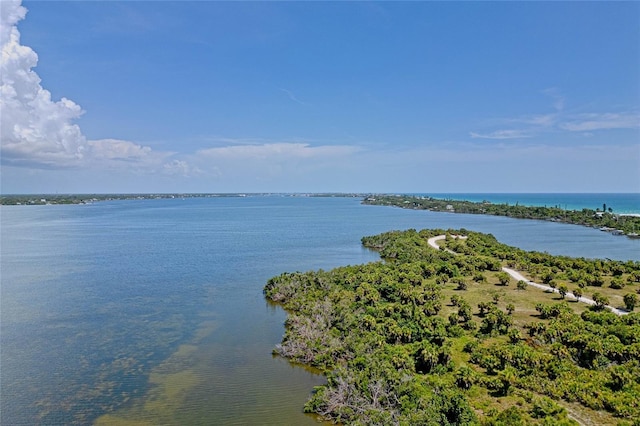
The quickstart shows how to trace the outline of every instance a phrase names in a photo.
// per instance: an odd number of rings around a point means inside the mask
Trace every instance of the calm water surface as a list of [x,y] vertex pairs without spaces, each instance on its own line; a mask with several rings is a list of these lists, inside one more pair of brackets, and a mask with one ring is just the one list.
[[302,414],[302,407],[313,387],[324,382],[322,377],[270,354],[283,335],[284,311],[265,302],[261,289],[268,279],[282,272],[334,267],[378,260],[377,254],[361,247],[360,237],[394,229],[463,228],[492,233],[503,242],[523,248],[576,256],[640,260],[640,242],[583,227],[497,217],[440,213],[361,205],[358,198],[250,197],[102,202],[85,206],[2,206],[1,211],[0,359],[1,424],[152,424],[316,424],[315,418]]

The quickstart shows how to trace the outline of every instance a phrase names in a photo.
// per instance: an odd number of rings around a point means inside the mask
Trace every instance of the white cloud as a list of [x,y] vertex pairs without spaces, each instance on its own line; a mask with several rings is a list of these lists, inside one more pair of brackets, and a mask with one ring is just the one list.
[[542,91],[543,93],[553,98],[556,112],[547,114],[527,115],[494,121],[487,125],[510,127],[512,129],[503,129],[485,132],[470,132],[469,134],[472,138],[493,139],[516,139],[534,137],[549,133],[582,132],[587,136],[591,136],[588,132],[599,130],[626,129],[635,129],[640,128],[640,114],[636,111],[625,111],[613,113],[609,112],[599,112],[572,114],[564,110],[565,97],[559,94],[557,89],[553,88]]
[[528,138],[532,136],[529,132],[525,130],[510,129],[508,130],[499,130],[488,133],[483,134],[474,132],[470,132],[470,136],[473,138],[492,139],[517,139]]
[[38,56],[30,47],[21,45],[17,23],[25,18],[27,10],[20,4],[20,0],[2,0],[0,11],[0,40],[2,48],[0,99],[0,135],[2,162],[6,165],[42,168],[103,167],[112,168],[115,162],[125,161],[138,163],[142,168],[159,167],[162,160],[172,153],[154,152],[151,148],[127,141],[112,139],[104,139],[87,141],[80,128],[74,121],[80,118],[83,113],[81,106],[66,98],[55,101],[51,99],[51,93],[42,87],[40,78],[34,70],[38,62]]
[[194,167],[184,160],[179,160],[175,159],[171,161],[163,164],[162,169],[163,173],[167,175],[181,176],[185,177],[189,177],[202,174],[202,172],[198,167]]
[[150,147],[141,146],[128,141],[112,139],[104,139],[100,140],[96,140],[88,141],[88,145],[91,149],[92,158],[98,159],[121,160],[128,160],[148,158],[152,155],[152,151]]
[[240,145],[210,148],[198,151],[198,155],[218,159],[231,159],[260,160],[275,159],[279,160],[294,159],[312,159],[338,157],[344,156],[359,151],[359,147],[344,145],[335,145],[313,146],[307,143],[284,143],[267,143],[259,145]]
[[569,117],[568,120],[558,126],[564,130],[581,132],[588,131],[611,129],[632,129],[640,127],[640,114],[636,113],[627,112],[623,113],[586,113]]
[[71,122],[81,116],[83,111],[77,104],[65,98],[57,102],[52,102],[50,92],[41,87],[39,76],[31,69],[37,65],[38,56],[30,47],[20,45],[20,35],[15,24],[26,16],[26,9],[17,1],[3,1],[1,12],[1,23],[2,61],[0,73],[2,77],[0,89],[0,110],[1,114],[0,133],[3,160],[15,164],[30,164],[39,163],[45,166],[59,165],[70,165],[83,158],[86,141],[79,128]]

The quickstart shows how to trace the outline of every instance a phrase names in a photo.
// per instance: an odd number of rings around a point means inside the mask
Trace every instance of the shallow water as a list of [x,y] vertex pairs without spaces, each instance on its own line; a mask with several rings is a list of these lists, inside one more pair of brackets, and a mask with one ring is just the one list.
[[640,242],[579,226],[496,217],[440,213],[361,205],[358,198],[250,197],[240,198],[175,199],[103,202],[84,206],[2,206],[1,211],[0,359],[1,424],[86,424],[97,420],[102,424],[316,424],[316,420],[301,411],[313,387],[324,382],[322,377],[270,354],[283,335],[284,311],[265,302],[261,291],[268,278],[285,271],[319,269],[378,260],[377,254],[361,247],[360,237],[393,229],[422,228],[463,228],[492,233],[504,243],[557,254],[640,260]]

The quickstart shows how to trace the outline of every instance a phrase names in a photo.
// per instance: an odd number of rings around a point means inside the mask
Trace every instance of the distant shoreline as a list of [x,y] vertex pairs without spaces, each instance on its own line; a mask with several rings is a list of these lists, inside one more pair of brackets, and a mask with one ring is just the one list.
[[91,204],[95,202],[122,200],[143,200],[166,199],[209,198],[240,197],[238,198],[251,197],[341,197],[362,198],[368,194],[361,193],[277,193],[272,193],[135,193],[119,194],[115,193],[111,194],[9,194],[0,196],[0,205],[48,205]]
[[595,209],[605,204],[613,208],[613,212],[617,214],[640,214],[640,193],[624,192],[599,193],[601,192],[587,193],[582,192],[574,193],[539,193],[434,193],[428,194],[424,193],[388,194],[382,195],[399,195],[421,197],[431,197],[438,199],[456,201],[466,201],[478,203],[486,201],[495,204],[520,205],[531,207],[554,207],[564,210],[580,210],[584,208]]
[[203,198],[236,197],[337,197],[360,198],[387,196],[425,198],[431,198],[449,201],[477,203],[487,202],[496,205],[519,205],[529,207],[557,208],[564,211],[580,210],[586,207],[592,209],[605,201],[607,206],[611,205],[614,209],[613,213],[619,216],[630,217],[640,217],[640,193],[434,193],[430,195],[419,193],[378,193],[340,192],[252,192],[206,193],[189,193],[185,192],[163,193],[86,193],[64,194],[31,193],[27,194],[0,194],[0,205],[27,205],[90,204],[101,201]]
[[373,205],[390,206],[418,210],[425,210],[446,213],[458,213],[500,216],[521,219],[541,220],[585,226],[595,228],[617,235],[625,235],[631,238],[640,238],[640,215],[633,213],[616,213],[604,203],[601,210],[585,208],[581,210],[567,210],[559,207],[533,206],[524,205],[497,204],[487,201],[477,202],[435,198],[428,196],[389,195],[372,195],[363,199],[362,203],[366,205]]

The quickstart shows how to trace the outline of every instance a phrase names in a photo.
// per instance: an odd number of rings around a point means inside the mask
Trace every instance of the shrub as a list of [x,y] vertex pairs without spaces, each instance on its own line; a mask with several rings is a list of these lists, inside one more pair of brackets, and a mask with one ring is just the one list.
[[592,297],[596,305],[595,304],[596,309],[600,310],[604,309],[604,308],[609,302],[608,297],[604,296],[598,292],[595,292]]
[[615,289],[622,289],[626,286],[625,285],[624,281],[620,278],[613,278],[610,284],[610,288]]
[[473,276],[473,281],[479,283],[484,283],[487,281],[485,276],[480,272],[476,272]]
[[637,305],[638,297],[635,293],[629,293],[625,295],[623,299],[625,304],[626,309],[630,311],[633,311],[636,305]]
[[504,286],[508,286],[510,282],[511,278],[509,274],[505,272],[500,272],[495,276],[498,278],[500,285]]

